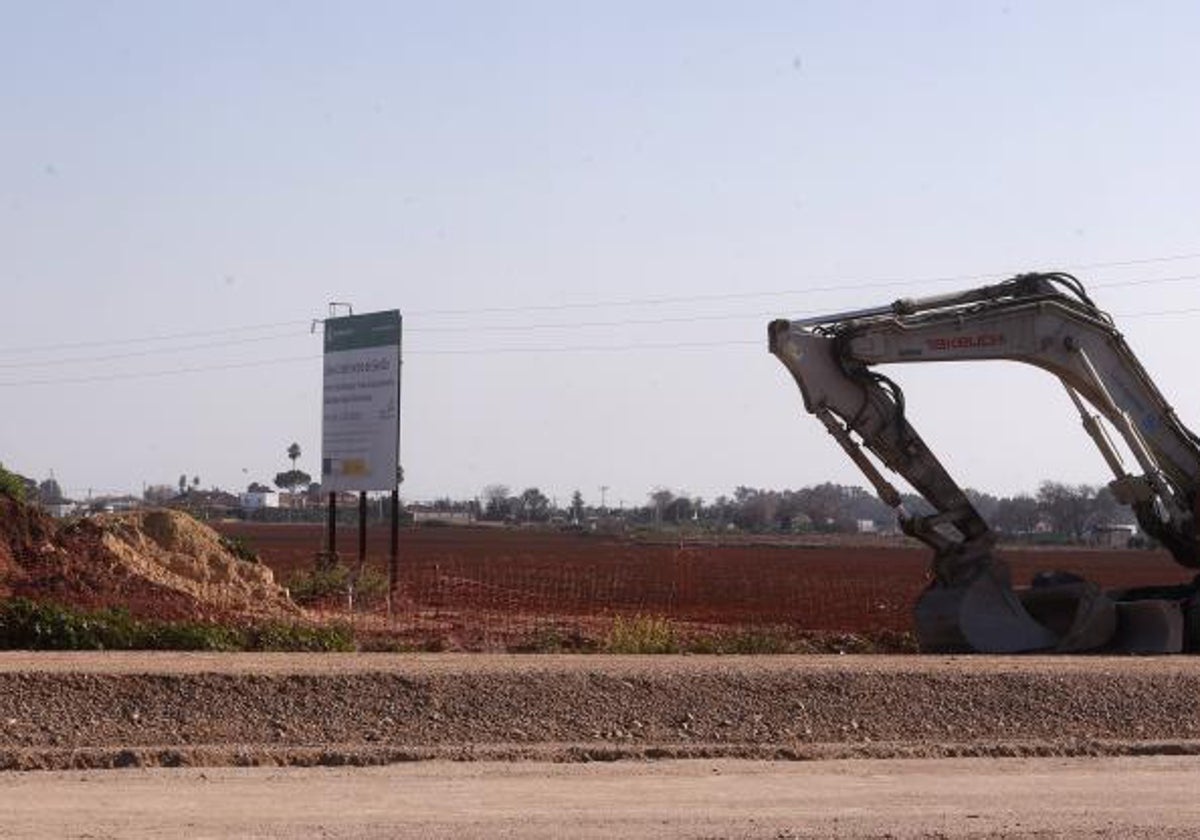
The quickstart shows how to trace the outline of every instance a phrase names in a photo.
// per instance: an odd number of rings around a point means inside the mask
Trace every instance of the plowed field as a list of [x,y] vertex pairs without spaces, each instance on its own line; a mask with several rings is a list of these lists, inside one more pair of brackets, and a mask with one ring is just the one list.
[[[654,615],[707,626],[786,626],[794,630],[861,632],[910,629],[910,608],[924,585],[929,556],[925,549],[885,541],[837,545],[737,538],[718,541],[649,542],[603,535],[477,527],[423,527],[400,532],[400,592],[413,612],[453,618],[462,626],[593,618],[620,615]],[[1081,549],[1013,549],[1003,553],[1012,566],[1014,583],[1024,583],[1037,571],[1058,569],[1076,572],[1109,588],[1189,581],[1193,573],[1176,565],[1164,551]],[[225,534],[241,538],[259,552],[283,584],[311,567],[322,544],[323,526],[308,524],[227,523],[216,526]],[[368,568],[380,575],[387,574],[388,532],[384,526],[367,530]],[[358,532],[351,527],[338,532],[343,559],[356,557]]]

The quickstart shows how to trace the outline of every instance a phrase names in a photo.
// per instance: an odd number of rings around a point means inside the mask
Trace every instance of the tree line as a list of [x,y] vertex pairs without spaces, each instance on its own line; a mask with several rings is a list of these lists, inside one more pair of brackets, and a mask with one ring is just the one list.
[[[581,523],[600,517],[618,518],[630,524],[666,527],[684,526],[765,533],[852,533],[866,529],[889,530],[896,525],[896,512],[863,487],[827,482],[798,489],[777,490],[738,486],[732,493],[710,500],[660,487],[650,491],[644,504],[616,509],[585,504],[581,492],[575,489],[569,501],[561,505],[534,486],[515,493],[505,484],[489,484],[475,500],[438,499],[430,505],[434,510],[470,512],[481,520],[514,523]],[[1099,528],[1134,524],[1132,511],[1118,503],[1106,486],[1043,481],[1035,493],[1000,496],[968,489],[964,492],[997,533],[1017,535],[1049,532],[1077,542]],[[915,515],[933,513],[927,502],[915,493],[902,496],[906,510]]]
[[[438,499],[429,506],[435,510],[468,512],[479,520],[514,523],[553,523],[583,525],[598,518],[617,518],[629,524],[657,527],[688,527],[768,533],[850,533],[865,530],[888,530],[896,526],[895,512],[863,487],[827,482],[797,489],[776,490],[739,486],[730,494],[710,500],[658,486],[648,493],[645,504],[618,508],[586,504],[578,488],[562,505],[534,486],[515,493],[505,484],[490,484],[473,500]],[[1134,524],[1133,511],[1117,502],[1108,488],[1102,485],[1074,484],[1043,480],[1035,493],[1000,496],[968,489],[964,492],[997,533],[1011,536],[1046,532],[1079,542],[1098,529]],[[45,506],[67,501],[56,479],[51,477],[39,482],[0,467],[0,490]],[[295,442],[285,450],[293,468],[274,477],[276,487],[294,492],[300,487],[319,494],[320,488],[296,464],[302,453]],[[923,498],[912,493],[902,497],[907,510],[915,516],[932,512]],[[199,486],[199,479],[180,475],[179,492]],[[267,486],[253,483],[249,489],[267,491]],[[164,497],[175,490],[168,485],[161,486]],[[146,493],[148,499],[160,487],[154,484]]]

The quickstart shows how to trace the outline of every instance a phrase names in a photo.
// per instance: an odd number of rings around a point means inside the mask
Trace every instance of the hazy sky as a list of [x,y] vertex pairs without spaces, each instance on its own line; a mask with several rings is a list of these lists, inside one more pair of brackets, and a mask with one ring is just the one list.
[[[640,504],[656,485],[710,498],[739,486],[798,487],[827,480],[863,484],[765,346],[766,322],[950,290],[1030,269],[1074,269],[1108,310],[1185,421],[1200,425],[1195,339],[1200,322],[1200,9],[1196,3],[1015,2],[477,3],[16,2],[0,0],[0,462],[40,480],[53,471],[70,494],[134,489],[187,475],[233,490],[287,469],[286,445],[300,442],[302,468],[319,473],[321,341],[309,326],[339,300],[361,312],[399,307],[405,318],[402,455],[406,499],[474,496],[488,483],[539,487],[562,502],[578,487],[589,502]],[[1014,364],[894,367],[915,424],[964,485],[1011,494],[1049,478],[1097,484],[1109,478],[1060,386],[1046,374]]]

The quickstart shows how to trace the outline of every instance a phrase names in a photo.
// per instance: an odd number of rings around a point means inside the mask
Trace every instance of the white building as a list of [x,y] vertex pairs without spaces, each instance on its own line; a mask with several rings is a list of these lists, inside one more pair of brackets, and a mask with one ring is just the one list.
[[239,494],[239,503],[242,509],[246,511],[252,511],[267,508],[278,508],[280,505],[278,492],[271,490],[266,491],[244,492]]

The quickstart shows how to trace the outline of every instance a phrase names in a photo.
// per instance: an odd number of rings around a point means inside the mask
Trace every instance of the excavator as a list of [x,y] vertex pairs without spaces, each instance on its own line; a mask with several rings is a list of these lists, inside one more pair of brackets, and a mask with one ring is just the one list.
[[[1200,576],[1191,584],[1106,592],[1093,582],[1067,572],[1042,572],[1028,586],[1014,587],[1008,565],[995,551],[997,536],[907,419],[904,392],[875,366],[924,362],[999,360],[1027,363],[1057,376],[1114,477],[1109,485],[1115,499],[1131,508],[1142,531],[1166,549],[1183,567],[1200,568],[1197,528],[1200,481],[1200,439],[1181,422],[1106,313],[1096,306],[1077,277],[1061,272],[1026,273],[992,285],[830,315],[772,321],[767,328],[769,349],[796,379],[806,410],[817,418],[895,512],[902,532],[932,548],[929,582],[914,607],[917,640],[922,651],[995,653],[1112,651],[1170,653],[1200,648]],[[910,510],[879,464],[902,477],[927,503],[933,512]],[[1123,455],[1109,431],[1114,428],[1126,446]]]

